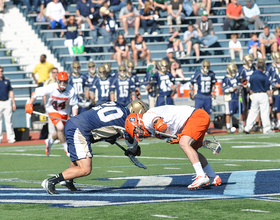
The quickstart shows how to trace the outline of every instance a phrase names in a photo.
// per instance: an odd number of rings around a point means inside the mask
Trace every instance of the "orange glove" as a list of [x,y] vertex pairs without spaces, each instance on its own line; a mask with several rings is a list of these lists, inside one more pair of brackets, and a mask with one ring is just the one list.
[[181,134],[177,134],[177,138],[171,139],[169,143],[172,144],[178,144],[182,135]]
[[33,112],[33,105],[28,103],[25,105],[25,109],[26,113],[32,114]]

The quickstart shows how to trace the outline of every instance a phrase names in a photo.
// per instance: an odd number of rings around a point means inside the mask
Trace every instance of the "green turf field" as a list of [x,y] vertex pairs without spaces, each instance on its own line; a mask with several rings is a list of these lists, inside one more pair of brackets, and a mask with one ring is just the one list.
[[[144,140],[141,144],[142,154],[138,159],[147,166],[147,170],[136,168],[117,146],[102,142],[92,145],[94,155],[92,172],[89,176],[81,178],[75,180],[76,184],[82,191],[75,193],[68,192],[62,186],[57,186],[58,195],[48,195],[40,185],[44,179],[61,172],[69,166],[70,160],[64,153],[62,146],[58,144],[53,146],[50,158],[44,155],[44,145],[32,146],[18,146],[0,147],[0,219],[139,219],[164,219],[168,218],[187,219],[279,219],[280,213],[280,189],[279,185],[280,163],[280,156],[279,152],[280,142],[279,133],[268,135],[259,134],[248,134],[220,135],[216,136],[222,145],[222,152],[217,156],[213,155],[211,151],[206,149],[198,150],[204,154],[213,168],[221,177],[223,182],[222,186],[210,187],[190,191],[186,188],[191,182],[191,175],[195,171],[178,145],[171,145],[157,139]],[[125,141],[119,141],[123,146]],[[112,202],[116,198],[121,200]],[[211,139],[211,135],[205,138]]]

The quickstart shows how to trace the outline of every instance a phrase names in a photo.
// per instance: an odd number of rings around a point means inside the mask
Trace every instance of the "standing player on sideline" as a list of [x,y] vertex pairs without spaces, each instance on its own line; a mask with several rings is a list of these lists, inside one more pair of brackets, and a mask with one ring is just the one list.
[[212,105],[211,93],[213,93],[212,98],[215,98],[215,95],[214,95],[216,79],[214,72],[210,70],[210,61],[206,60],[202,61],[202,66],[201,70],[197,70],[193,76],[191,78],[190,83],[190,94],[192,99],[194,99],[194,92],[193,94],[194,84],[196,83],[198,87],[196,96],[195,97],[195,109],[202,108],[210,115],[212,111]]
[[238,81],[236,77],[237,75],[238,69],[236,65],[234,64],[229,64],[227,67],[227,74],[224,78],[223,81],[222,88],[224,95],[225,104],[226,112],[226,126],[228,133],[234,133],[236,129],[232,130],[231,129],[231,125],[230,120],[232,115],[237,113],[239,109],[239,100],[238,102],[239,93],[238,95],[239,90]]
[[43,181],[42,185],[49,194],[58,194],[55,189],[55,185],[60,182],[66,181],[66,187],[72,191],[76,191],[77,190],[73,183],[73,179],[76,178],[86,176],[90,174],[92,169],[92,158],[93,154],[92,152],[91,143],[95,143],[104,140],[112,144],[120,137],[125,137],[128,148],[129,154],[140,156],[141,152],[136,140],[130,137],[125,131],[124,126],[126,117],[130,112],[145,113],[148,109],[146,105],[139,100],[136,100],[131,103],[126,108],[118,103],[114,102],[109,102],[95,107],[79,115],[68,120],[65,126],[65,133],[71,160],[69,168],[57,175]]
[[197,151],[203,144],[203,139],[208,129],[210,122],[210,118],[206,111],[188,106],[177,106],[168,105],[152,108],[143,115],[133,113],[128,116],[125,122],[125,127],[128,134],[139,142],[143,138],[154,136],[161,139],[165,137],[157,134],[156,131],[162,132],[168,134],[177,135],[177,139],[171,139],[169,143],[173,144],[178,143],[191,162],[196,172],[196,177],[194,182],[187,187],[190,189],[194,189],[199,188],[203,185],[221,185],[221,178],[216,174],[203,155]]
[[46,110],[57,130],[52,134],[52,138],[45,140],[46,146],[45,152],[48,157],[50,154],[50,149],[53,143],[58,138],[62,144],[65,152],[68,156],[68,149],[64,132],[64,126],[66,122],[58,119],[66,120],[71,110],[70,106],[72,106],[72,112],[73,116],[77,115],[78,111],[78,100],[73,87],[68,84],[68,74],[65,72],[59,72],[57,75],[57,83],[50,84],[43,87],[40,87],[36,89],[29,102],[25,105],[25,109],[26,113],[32,114],[33,110],[33,104],[37,97],[47,96],[46,106]]

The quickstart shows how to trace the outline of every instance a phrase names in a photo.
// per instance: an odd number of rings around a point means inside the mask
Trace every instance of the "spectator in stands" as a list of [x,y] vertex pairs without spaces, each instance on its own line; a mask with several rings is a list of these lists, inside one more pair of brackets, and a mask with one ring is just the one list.
[[184,0],[183,3],[183,8],[185,12],[185,15],[188,17],[192,14],[193,10],[192,5],[192,1],[190,0]]
[[[45,54],[42,54],[40,57],[40,63],[36,65],[32,73],[32,76],[35,82],[39,87],[43,86],[43,84],[48,78],[49,80],[50,72],[54,67],[53,64],[47,62],[46,59],[47,58]],[[38,80],[36,79],[35,74],[38,73]]]
[[78,25],[75,20],[75,16],[74,15],[70,15],[68,19],[66,19],[63,21],[65,26],[66,26],[66,39],[64,43],[64,45],[68,47],[69,54],[70,54],[73,60],[75,60],[76,59],[75,54],[83,54],[84,52],[84,50],[83,37],[78,35]]
[[[140,10],[144,8],[145,7],[145,3],[146,1],[150,1],[151,3],[152,4],[153,4],[153,0],[138,0],[139,5],[138,6],[138,10]],[[154,9],[154,8],[153,7],[153,9]]]
[[[27,9],[27,13],[30,14],[35,14],[39,13],[37,11],[37,9],[39,5],[39,0],[31,0],[33,1],[27,0],[23,0],[23,4],[26,5]],[[3,5],[2,1],[1,4],[0,2],[1,6]],[[33,8],[32,6],[33,4]]]
[[255,2],[254,4],[254,0],[245,0],[245,6],[243,6],[243,10],[244,14],[247,19],[247,22],[250,24],[254,23],[254,29],[256,30],[263,29],[265,26],[261,19],[260,20],[259,14],[260,16],[260,11],[258,6]]
[[184,41],[186,44],[187,53],[186,56],[189,57],[190,57],[192,47],[194,49],[196,57],[196,63],[199,62],[200,52],[200,44],[199,35],[198,31],[194,30],[194,28],[193,24],[189,24],[188,27],[188,32],[187,30],[184,34]]
[[277,26],[275,29],[277,41],[277,51],[279,51],[280,53],[280,26]]
[[42,0],[40,1],[41,3],[40,7],[40,11],[38,15],[38,16],[41,20],[45,18],[43,17],[47,17],[46,12],[46,10],[47,4],[51,2],[53,0]]
[[110,11],[110,12],[105,21],[105,27],[107,32],[109,33],[110,37],[110,42],[114,42],[116,40],[117,36],[118,25],[115,17],[114,12],[111,8]]
[[180,39],[179,32],[180,31],[176,30],[169,39],[168,48],[174,48],[172,49],[176,52],[175,53],[176,58],[181,58],[179,57],[183,58],[185,57],[184,48],[182,43]]
[[[65,25],[64,25],[63,21],[65,18],[65,11],[60,1],[58,0],[52,0],[52,2],[48,3],[47,7],[46,14],[49,19],[50,23],[50,27],[51,29],[55,29],[56,28],[56,24],[58,23],[60,24],[62,29],[65,29]],[[64,34],[64,31],[62,31],[60,35],[61,38]]]
[[[126,3],[125,0],[105,0],[104,6],[110,10],[112,9],[114,12],[118,12],[119,11],[124,7],[125,7]],[[109,5],[108,3],[109,1]]]
[[166,11],[168,6],[168,1],[166,0],[155,0],[153,1],[153,5],[155,8],[155,12],[159,17],[159,11]]
[[[10,80],[4,77],[3,68],[4,67],[0,66],[0,142],[1,144],[3,138],[2,123],[2,114],[4,114],[5,120],[6,131],[7,135],[8,143],[14,143],[15,141],[15,136],[12,121],[12,112],[16,110],[16,104],[15,102],[13,88],[12,89]],[[11,102],[12,100],[12,104],[11,106]]]
[[201,18],[196,19],[196,21],[195,26],[199,34],[200,46],[203,47],[209,47],[216,43],[218,39],[218,37],[214,35],[213,24],[211,19],[208,19],[208,13],[207,11],[203,11],[201,17]]
[[[173,19],[177,20],[176,21],[176,25],[181,25],[182,21],[183,20],[184,20],[185,15],[182,11],[183,7],[183,0],[171,0],[170,3],[169,7],[168,5],[168,9],[167,14],[168,12],[167,21],[167,25],[169,25],[169,26],[173,24]],[[170,27],[170,33],[174,32],[173,31],[172,27]],[[180,27],[177,28],[180,29]]]
[[209,15],[211,8],[211,0],[193,0],[192,3],[193,1],[192,9],[193,7],[193,12],[195,16],[198,16],[198,13],[199,9],[204,10],[206,10]]
[[260,46],[260,50],[262,54],[262,58],[264,59],[266,58],[266,54],[269,53],[277,51],[277,41],[276,37],[272,32],[271,34],[270,30],[268,26],[266,26],[263,31],[259,36]]
[[226,10],[226,14],[229,21],[229,25],[232,31],[233,30],[243,30],[247,29],[248,25],[247,21],[244,20],[245,17],[242,10],[242,6],[238,3],[238,0],[231,0],[231,3],[229,3]]
[[103,6],[104,6],[105,0],[91,0],[91,1],[94,5],[94,9],[96,10]]
[[[90,14],[94,12],[94,4],[90,1],[92,0],[79,0],[76,5],[76,13],[78,18],[79,18],[78,22],[80,23],[79,25],[79,30],[80,28],[84,29],[85,28],[84,25],[80,25],[81,24],[87,22],[87,18],[89,15]],[[82,35],[81,31],[80,34],[81,35]]]
[[144,40],[141,34],[137,34],[133,40],[131,42],[131,48],[133,53],[132,55],[134,62],[135,67],[138,66],[138,59],[140,59],[141,60],[146,58],[146,63],[149,64],[150,62],[151,53],[149,49],[148,49]]
[[175,78],[177,77],[182,78],[180,79],[185,80],[185,78],[183,74],[183,70],[182,70],[180,61],[174,57],[172,56],[174,55],[173,52],[174,52],[173,48],[168,48],[166,52],[167,56],[168,57],[163,58],[163,60],[166,60],[168,64],[171,73]]
[[251,39],[248,44],[248,53],[253,55],[255,60],[259,59],[263,56],[262,55],[260,52],[260,43],[258,39],[257,40],[257,35],[256,33],[252,33],[251,35]]
[[156,32],[157,24],[156,20],[157,20],[159,16],[155,14],[154,10],[153,9],[152,5],[150,1],[145,1],[145,6],[142,10],[141,8],[140,15],[141,23],[145,33],[144,34],[144,35],[148,35],[147,26],[152,26],[150,33],[150,34],[155,35],[159,34]]
[[237,40],[237,36],[236,34],[232,34],[231,36],[231,40],[229,42],[229,51],[231,58],[231,62],[236,62],[235,57],[238,53],[239,55],[240,60],[242,63],[243,57],[243,51],[240,41]]
[[120,65],[122,64],[122,60],[125,58],[129,60],[130,58],[129,47],[125,39],[124,40],[124,35],[121,34],[120,33],[115,41],[114,46],[115,52],[114,57],[117,61],[119,66]]
[[[49,78],[49,79],[45,81],[43,86],[49,85],[50,84],[58,82],[56,80],[56,79],[58,72],[58,70],[55,66],[51,71],[51,78]],[[52,122],[50,117],[48,117],[48,138],[49,140],[52,136],[52,135],[55,131],[55,127],[53,123]],[[44,106],[46,109],[46,105],[47,97],[45,96],[43,96]]]
[[132,2],[129,0],[128,0],[125,7],[122,8],[119,15],[119,19],[121,20],[121,25],[123,26],[124,30],[125,31],[124,36],[126,36],[130,33],[128,33],[128,28],[134,28],[134,32],[136,36],[138,33],[139,28],[140,24],[140,16],[139,12],[136,8],[132,6]]
[[[108,14],[109,14],[109,10],[104,6],[100,7],[102,8],[96,10],[91,14],[87,17],[87,19],[89,26],[91,30],[92,42],[93,45],[97,45],[98,43],[98,37],[97,33],[101,34],[103,36],[103,40],[104,44],[110,44],[110,36],[108,32],[106,30],[104,24]],[[111,47],[104,47],[105,51],[107,52],[110,48]],[[99,52],[99,49],[95,49],[95,52]]]
[[4,1],[6,0],[0,0],[0,13],[4,13]]

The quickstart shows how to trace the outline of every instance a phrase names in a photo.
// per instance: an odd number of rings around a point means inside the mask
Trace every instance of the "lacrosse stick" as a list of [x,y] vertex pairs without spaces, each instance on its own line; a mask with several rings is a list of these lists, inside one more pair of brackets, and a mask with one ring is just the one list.
[[50,115],[35,111],[31,112],[37,115],[41,115],[47,117],[53,118],[58,120],[65,121],[66,123],[67,120],[55,117],[51,116]]
[[[217,155],[219,154],[221,150],[221,146],[220,144],[214,136],[212,134],[214,141],[211,141],[207,140],[203,141],[203,145],[202,146],[207,149],[210,149],[213,153],[213,154]],[[174,139],[178,137],[175,135],[163,133],[164,132],[155,131],[155,133],[169,138],[174,138]]]
[[128,153],[129,151],[127,150],[117,142],[115,142],[116,145],[124,151],[126,156],[128,156],[131,162],[136,166],[140,168],[147,169],[147,167],[143,164],[136,158],[132,154]]

